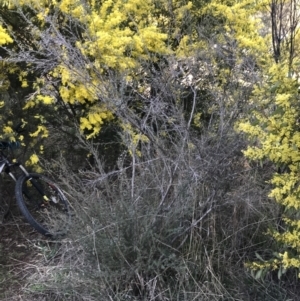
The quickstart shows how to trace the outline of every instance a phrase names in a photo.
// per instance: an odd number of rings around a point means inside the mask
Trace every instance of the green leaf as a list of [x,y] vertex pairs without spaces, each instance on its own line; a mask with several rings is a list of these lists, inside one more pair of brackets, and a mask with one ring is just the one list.
[[278,252],[273,252],[273,256],[277,258],[277,259],[281,259],[281,257]]
[[280,82],[276,82],[275,84],[270,87],[270,92],[272,93],[276,92],[276,91],[280,85]]
[[264,262],[266,261],[256,252],[255,253],[256,257],[260,260]]
[[283,273],[282,268],[281,266],[278,270],[278,279],[280,280]]
[[280,114],[278,115],[283,115],[284,111],[285,113],[284,107],[283,109],[280,105],[279,108],[278,106],[274,112],[273,112],[272,116],[276,115]]
[[258,280],[260,279],[262,275],[263,269],[260,270],[259,269],[255,276],[255,279]]

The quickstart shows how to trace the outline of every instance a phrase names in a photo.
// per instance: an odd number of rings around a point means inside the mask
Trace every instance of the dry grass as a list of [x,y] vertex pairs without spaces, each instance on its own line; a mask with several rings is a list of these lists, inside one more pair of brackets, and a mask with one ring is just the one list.
[[[287,287],[284,282],[278,282],[271,274],[265,283],[254,280],[244,268],[244,262],[253,259],[256,252],[272,253],[272,241],[263,234],[269,226],[275,224],[278,212],[276,206],[265,197],[269,188],[265,182],[272,172],[271,168],[251,165],[242,156],[240,150],[244,147],[242,138],[229,131],[226,135],[213,137],[204,133],[199,140],[193,140],[194,149],[183,148],[180,140],[173,144],[169,153],[163,153],[161,145],[149,149],[149,145],[142,145],[148,151],[142,149],[143,157],[126,155],[119,157],[117,169],[108,172],[94,145],[84,142],[83,147],[94,155],[94,164],[88,169],[73,173],[65,161],[61,160],[53,173],[68,196],[74,212],[73,224],[70,233],[61,241],[49,241],[24,226],[20,220],[12,221],[15,230],[19,224],[19,236],[14,240],[23,244],[26,251],[23,258],[13,256],[3,262],[2,267],[14,288],[2,294],[2,299],[14,301],[21,300],[104,300],[123,301],[127,300],[180,301],[218,301],[289,300],[298,287]],[[48,162],[45,167],[51,174],[52,164]]]
[[[277,215],[274,205],[264,198],[267,187],[259,185],[266,180],[260,179],[256,168],[246,164],[239,151],[242,146],[236,141],[242,141],[229,135],[222,144],[216,139],[202,139],[194,149],[181,156],[181,148],[175,148],[171,156],[134,158],[134,166],[130,155],[119,161],[119,169],[113,172],[106,172],[98,157],[93,169],[72,175],[66,164],[61,164],[66,169],[61,169],[61,184],[68,193],[76,216],[70,235],[60,242],[42,241],[40,247],[34,246],[44,255],[33,266],[27,265],[29,272],[21,294],[36,300],[177,300],[184,301],[199,300],[204,301],[219,300],[272,300],[273,292],[263,293],[263,285],[252,280],[245,270],[243,264],[252,257],[255,251],[265,250],[269,243],[268,238],[262,234]],[[90,150],[96,154],[97,150],[90,146]],[[262,297],[252,298],[260,293]]]

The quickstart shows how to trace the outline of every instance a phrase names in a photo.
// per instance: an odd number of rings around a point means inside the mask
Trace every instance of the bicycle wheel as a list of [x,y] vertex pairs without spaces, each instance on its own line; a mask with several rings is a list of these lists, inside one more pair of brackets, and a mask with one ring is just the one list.
[[64,235],[68,230],[71,220],[70,208],[67,200],[63,193],[58,186],[45,176],[35,173],[30,173],[29,176],[24,175],[20,177],[16,183],[15,192],[17,203],[22,213],[29,223],[32,226],[40,233],[46,236],[55,237]]

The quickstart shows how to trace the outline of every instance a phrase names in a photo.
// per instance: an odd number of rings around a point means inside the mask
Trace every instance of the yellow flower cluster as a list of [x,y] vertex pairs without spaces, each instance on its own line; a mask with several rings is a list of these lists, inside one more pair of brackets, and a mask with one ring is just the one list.
[[44,138],[48,137],[49,133],[47,129],[44,125],[39,125],[36,131],[30,134],[31,137],[36,137],[40,135],[43,139]]
[[35,154],[31,155],[30,157],[25,163],[26,166],[30,166],[35,172],[39,172],[39,173],[43,172],[43,170],[41,166],[39,165],[39,161],[40,161],[38,156]]
[[81,50],[84,55],[93,56],[96,60],[95,64],[97,63],[101,66],[123,70],[130,69],[137,66],[138,62],[137,58],[144,57],[149,57],[151,52],[160,53],[169,53],[165,43],[167,35],[160,32],[158,27],[151,23],[151,12],[155,8],[151,2],[136,0],[129,0],[125,2],[121,0],[104,0],[99,9],[95,4],[91,3],[88,12],[83,4],[68,0],[62,0],[59,6],[62,11],[69,14],[73,17],[78,19],[87,26],[87,31],[85,34],[86,40],[77,43],[77,47]]
[[81,117],[80,120],[80,127],[81,131],[87,130],[92,131],[91,133],[87,135],[87,139],[89,139],[95,137],[100,131],[104,123],[113,120],[114,118],[113,114],[103,106],[99,106],[101,107],[94,107],[92,111],[90,111],[86,117]]
[[4,28],[0,26],[0,45],[3,45],[8,43],[12,43],[13,41],[11,37],[9,36]]
[[258,2],[264,2],[266,5],[266,1],[262,0],[263,1],[231,1],[231,5],[228,5],[228,2],[224,1],[211,1],[209,5],[207,5],[206,10],[206,14],[211,14],[216,17],[225,20],[225,28],[229,34],[233,33],[236,39],[240,46],[251,51],[255,55],[262,52],[262,50],[267,50],[267,46],[263,37],[260,35],[259,30],[262,26],[262,23],[259,18],[253,17],[259,12],[261,12],[262,5]]
[[285,252],[282,254],[279,255],[282,257],[282,264],[284,268],[300,268],[300,259],[298,258],[289,258],[288,252]]
[[[140,0],[130,0],[126,1],[118,0],[106,0],[102,2],[100,6],[93,1],[84,5],[80,2],[76,2],[69,0],[63,0],[58,4],[61,11],[85,24],[87,30],[83,34],[83,40],[77,41],[76,45],[83,55],[92,58],[92,63],[88,65],[84,72],[91,78],[86,82],[86,77],[82,77],[81,72],[77,69],[72,70],[70,64],[66,65],[63,59],[62,63],[51,72],[51,76],[60,79],[62,84],[59,90],[60,95],[64,102],[72,104],[88,104],[89,109],[85,112],[85,116],[80,118],[80,127],[81,131],[89,131],[87,138],[91,138],[98,134],[104,122],[109,121],[113,119],[113,114],[104,107],[99,106],[99,96],[104,92],[98,93],[105,84],[99,74],[110,68],[120,72],[125,72],[130,75],[139,64],[141,59],[151,59],[153,53],[158,54],[163,54],[170,53],[166,44],[167,35],[161,32],[154,22],[151,13],[154,9],[154,3]],[[49,98],[43,98],[44,103],[50,103],[54,101]],[[33,106],[31,102],[28,102],[27,107]],[[65,53],[66,61],[69,54]]]
[[145,135],[141,133],[136,129],[133,128],[131,124],[127,123],[121,125],[123,129],[125,136],[125,140],[127,141],[124,141],[129,151],[129,152],[132,156],[135,155],[141,157],[141,151],[138,149],[139,143],[144,142],[144,143],[148,143],[149,141],[148,137]]
[[38,163],[39,161],[39,159],[37,155],[35,154],[31,155],[31,156],[29,160],[30,165],[34,165]]
[[[284,232],[269,231],[269,233],[279,244],[285,250],[292,250],[292,252],[284,251],[277,256],[279,257],[275,260],[250,263],[249,267],[254,270],[267,269],[280,269],[300,268],[300,244],[299,240],[300,230],[300,222],[293,219],[296,213],[300,208],[300,147],[298,89],[299,85],[297,79],[290,75],[291,68],[297,70],[299,62],[295,59],[293,67],[283,54],[282,61],[277,64],[270,60],[267,53],[264,56],[264,63],[265,77],[262,84],[258,84],[253,93],[253,102],[256,106],[252,116],[240,122],[237,129],[247,135],[252,143],[244,152],[247,157],[254,160],[267,160],[272,162],[279,166],[285,167],[285,173],[275,173],[270,181],[273,187],[268,196],[285,207],[286,216],[284,220],[286,227]],[[269,43],[266,38],[266,45]]]
[[[103,123],[113,119],[114,103],[110,104],[111,111],[101,106],[101,101],[99,95],[104,96],[102,92],[106,90],[104,76],[112,70],[129,78],[135,75],[137,70],[142,66],[141,61],[154,62],[162,55],[174,54],[170,48],[168,38],[176,38],[187,15],[193,8],[193,2],[184,0],[163,0],[158,2],[154,1],[134,0],[75,1],[71,0],[21,0],[17,1],[8,1],[11,9],[17,6],[28,6],[33,8],[36,13],[34,20],[43,25],[46,18],[54,7],[59,10],[64,20],[75,20],[74,24],[82,24],[80,37],[74,44],[88,62],[80,71],[77,66],[73,68],[73,62],[64,46],[58,46],[61,52],[59,64],[48,75],[56,81],[60,80],[59,95],[63,102],[81,107],[80,130],[89,132],[88,138],[93,137],[99,133]],[[26,88],[30,84],[36,91],[35,96],[27,100],[24,109],[31,109],[39,104],[56,105],[55,93],[44,93],[39,90],[41,85],[34,83],[28,83],[26,74],[19,74],[22,87]],[[186,54],[185,49],[194,49],[187,37],[183,37],[180,41],[182,54]],[[10,41],[4,30],[0,30],[0,45],[2,34],[5,42]],[[33,135],[46,134],[42,125]],[[40,31],[37,28],[37,39]],[[193,35],[198,39],[196,31]],[[142,140],[145,138],[141,137],[135,139]],[[170,26],[174,27],[170,32]],[[173,13],[169,14],[170,8]]]

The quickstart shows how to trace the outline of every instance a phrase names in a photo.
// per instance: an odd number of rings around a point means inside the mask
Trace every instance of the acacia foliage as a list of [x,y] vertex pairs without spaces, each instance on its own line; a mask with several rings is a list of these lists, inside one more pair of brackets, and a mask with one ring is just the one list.
[[[46,138],[55,127],[74,139],[74,126],[88,139],[96,139],[107,125],[112,125],[124,134],[123,141],[131,156],[142,156],[148,145],[169,139],[170,145],[177,141],[176,131],[184,127],[201,133],[201,127],[209,126],[211,131],[220,133],[239,116],[247,112],[248,107],[256,107],[239,127],[256,141],[256,145],[244,153],[250,158],[271,160],[276,163],[288,165],[288,174],[276,175],[271,182],[277,187],[269,195],[288,208],[296,208],[297,200],[298,149],[299,145],[296,129],[298,124],[297,105],[297,79],[291,75],[297,72],[297,61],[286,57],[282,50],[280,63],[275,64],[269,50],[272,46],[272,39],[262,19],[267,13],[268,1],[185,1],[181,0],[167,1],[116,0],[96,1],[46,0],[42,1],[22,0],[17,2],[7,0],[1,8],[1,20],[14,41],[13,45],[2,50],[12,74],[8,79],[19,83],[18,91],[23,91],[26,97],[19,102],[27,113],[27,121],[35,125],[31,132],[31,138]],[[183,150],[193,149],[193,142],[188,134],[182,138]],[[289,268],[289,261],[283,261],[284,253],[280,253],[280,264]],[[254,82],[258,82],[252,98],[248,103]],[[283,238],[277,233],[273,235],[283,242]],[[294,35],[294,44],[298,37]]]
[[[255,8],[244,3],[219,4],[219,1],[193,3],[188,1],[152,1],[145,3],[141,1],[105,1],[101,2],[45,1],[24,0],[19,2],[8,1],[2,12],[2,19],[15,39],[15,46],[8,50],[8,59],[12,64],[22,65],[22,70],[16,70],[22,87],[27,90],[26,101],[23,100],[23,107],[36,113],[41,111],[49,113],[36,114],[39,123],[33,135],[46,137],[48,133],[47,123],[52,123],[77,125],[87,138],[95,138],[105,124],[112,123],[124,106],[128,107],[128,98],[136,112],[154,97],[156,92],[152,85],[154,76],[164,73],[167,80],[173,84],[175,80],[181,86],[173,103],[182,105],[181,99],[185,99],[185,108],[191,108],[191,87],[205,96],[203,101],[197,100],[197,107],[193,113],[197,121],[206,106],[209,116],[215,109],[215,104],[208,94],[212,94],[212,89],[205,88],[209,75],[213,82],[215,93],[222,94],[234,76],[235,86],[242,86],[233,70],[242,67],[254,52],[255,47],[247,42],[256,23],[249,19]],[[215,27],[217,34],[212,40],[209,36],[208,29],[212,32]],[[221,31],[220,25],[224,22],[224,17],[229,20]],[[196,67],[203,71],[203,75],[195,74]],[[127,121],[121,121],[123,129],[130,129],[126,125]],[[237,98],[229,100],[231,108]],[[24,24],[24,32],[17,24]],[[250,49],[248,56],[242,51]],[[238,26],[243,19],[244,26]],[[207,26],[212,19],[213,25]],[[54,117],[60,112],[60,118]],[[253,34],[257,40],[260,36]],[[240,43],[238,48],[235,39]],[[229,13],[238,10],[238,13]],[[211,50],[217,45],[217,49]]]
[[[109,74],[115,72],[120,73],[127,86],[138,71],[142,73],[141,62],[145,61],[154,63],[161,56],[170,53],[167,43],[168,35],[159,28],[158,23],[160,18],[165,19],[166,23],[170,22],[166,16],[155,17],[156,11],[154,3],[139,1],[105,1],[101,4],[94,1],[90,3],[67,1],[43,1],[20,1],[18,6],[11,4],[7,9],[13,11],[20,8],[18,16],[27,25],[26,30],[30,32],[30,42],[16,39],[17,49],[14,62],[23,62],[29,67],[22,71],[21,82],[23,87],[31,86],[33,92],[32,97],[27,98],[24,108],[31,109],[41,104],[54,107],[68,107],[65,111],[78,123],[81,131],[88,131],[88,138],[94,137],[100,130],[102,125],[114,118],[113,114],[121,100],[114,99],[109,102],[105,101],[109,92],[109,88],[113,89],[109,83]],[[174,8],[175,15],[184,14],[191,4],[182,5],[178,0],[178,8]],[[38,79],[31,81],[27,78],[32,71],[34,76],[37,70]],[[47,129],[40,124],[39,133],[47,134]],[[9,53],[12,61],[13,54]]]
[[260,261],[248,265],[253,269],[259,271],[255,274],[259,277],[269,270],[278,270],[279,279],[288,269],[296,269],[299,277],[300,262],[299,257],[299,234],[300,228],[298,211],[300,206],[299,197],[300,193],[299,186],[299,174],[300,170],[299,159],[300,136],[299,131],[299,42],[300,36],[297,28],[299,20],[299,11],[295,1],[270,1],[269,6],[271,13],[271,26],[270,30],[272,34],[265,37],[265,44],[273,48],[273,52],[261,52],[264,62],[262,69],[264,76],[264,80],[256,85],[252,99],[254,106],[251,116],[247,116],[244,121],[239,124],[239,130],[247,134],[252,143],[244,153],[248,157],[255,160],[260,160],[263,164],[270,160],[278,169],[270,180],[273,187],[268,195],[283,207],[280,217],[281,222],[279,228],[270,229],[269,233],[279,245],[271,259],[258,256]]

